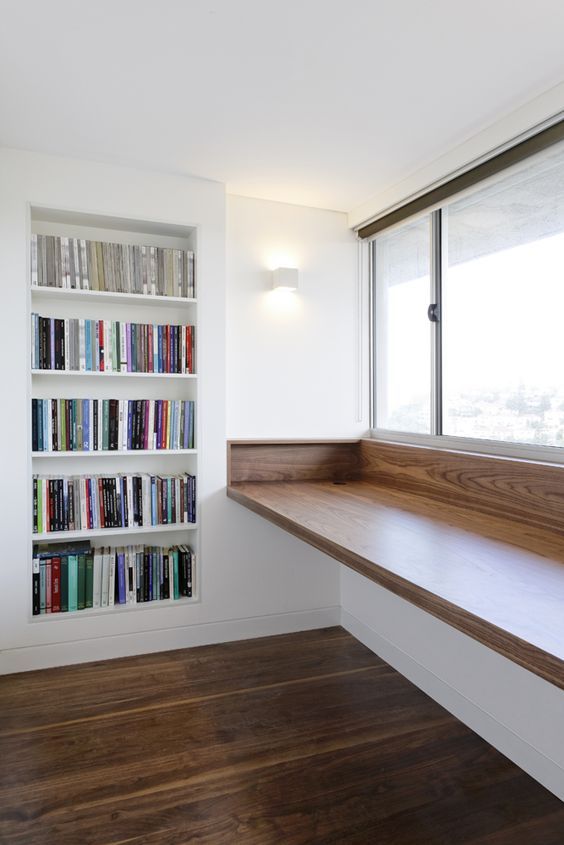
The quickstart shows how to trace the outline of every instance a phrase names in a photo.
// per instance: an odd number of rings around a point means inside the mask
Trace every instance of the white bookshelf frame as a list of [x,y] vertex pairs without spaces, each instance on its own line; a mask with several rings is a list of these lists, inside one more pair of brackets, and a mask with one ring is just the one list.
[[[28,617],[34,623],[88,618],[118,613],[184,607],[201,603],[201,557],[199,522],[124,528],[32,533],[32,475],[44,473],[39,470],[43,460],[88,458],[95,473],[96,458],[128,458],[123,471],[132,470],[131,457],[156,461],[164,457],[163,473],[171,471],[171,458],[190,457],[189,471],[184,464],[174,468],[174,472],[190,472],[199,477],[200,415],[200,393],[198,379],[200,356],[200,333],[197,298],[191,298],[54,288],[30,284],[30,263],[28,257],[28,361],[31,361],[31,312],[42,313],[46,316],[71,316],[70,310],[79,309],[81,315],[95,318],[99,307],[108,318],[167,323],[190,323],[196,326],[195,353],[196,373],[141,373],[30,369],[29,364],[28,415],[30,532]],[[150,544],[165,545],[169,537],[172,542],[189,544],[196,554],[195,589],[192,598],[167,599],[66,612],[32,615],[31,566],[34,544],[84,540],[108,544],[115,538],[123,544],[145,542],[145,534]],[[116,398],[131,398],[126,389],[130,379],[146,379],[144,392],[154,399],[179,398],[177,394],[169,396],[159,380],[172,380],[185,385],[183,397],[195,400],[195,449],[169,449],[40,452],[31,449],[31,398],[45,396],[45,378],[53,381],[51,396],[74,399],[72,378],[89,379],[94,377],[114,379]],[[198,226],[180,225],[39,207],[31,204],[29,232],[63,235],[109,241],[193,249],[196,255],[196,294],[201,283],[198,254]],[[139,309],[145,316],[131,318],[130,309]],[[200,509],[198,481],[196,487],[196,514]],[[151,307],[151,317],[144,312]],[[35,391],[42,383],[43,389]]]

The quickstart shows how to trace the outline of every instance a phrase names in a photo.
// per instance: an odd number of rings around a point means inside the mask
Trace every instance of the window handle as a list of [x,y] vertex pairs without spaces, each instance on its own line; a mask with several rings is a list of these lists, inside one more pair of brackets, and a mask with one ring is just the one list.
[[427,315],[430,322],[439,322],[440,318],[440,309],[438,303],[431,303],[428,307]]

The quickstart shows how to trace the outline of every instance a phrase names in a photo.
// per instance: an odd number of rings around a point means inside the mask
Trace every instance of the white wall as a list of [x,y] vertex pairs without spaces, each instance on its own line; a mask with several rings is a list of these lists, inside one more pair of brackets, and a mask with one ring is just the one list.
[[[299,437],[352,437],[366,431],[368,424],[366,407],[359,409],[359,394],[363,380],[360,370],[358,333],[357,242],[347,227],[346,214],[235,196],[227,196],[228,319],[227,324],[227,426],[230,437],[288,438]],[[297,293],[271,291],[270,270],[277,266],[294,266],[300,269],[300,287]]]
[[[3,149],[0,153],[0,381],[5,412],[0,415],[0,462],[4,484],[0,485],[0,535],[3,539],[0,563],[0,671],[6,672],[279,632],[336,623],[339,617],[339,582],[337,566],[324,558],[225,498],[225,195],[223,185],[209,181]],[[199,238],[200,432],[201,603],[192,605],[173,604],[84,617],[67,614],[40,620],[30,618],[30,518],[29,395],[27,239],[28,203],[95,214],[200,227]],[[262,406],[262,385],[256,383],[246,394],[247,414]],[[242,298],[246,298],[245,277],[238,276]],[[347,228],[341,219],[341,238]],[[231,313],[230,324],[239,316]]]

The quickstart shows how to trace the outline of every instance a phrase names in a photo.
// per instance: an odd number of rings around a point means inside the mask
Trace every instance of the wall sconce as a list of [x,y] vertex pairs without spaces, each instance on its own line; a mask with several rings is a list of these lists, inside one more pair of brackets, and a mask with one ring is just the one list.
[[297,268],[279,267],[272,271],[272,287],[275,291],[280,289],[292,291],[298,290],[299,284],[299,271]]

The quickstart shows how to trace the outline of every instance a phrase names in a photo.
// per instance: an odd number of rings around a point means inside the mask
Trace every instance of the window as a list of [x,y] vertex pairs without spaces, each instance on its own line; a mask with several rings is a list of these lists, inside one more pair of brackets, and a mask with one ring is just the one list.
[[[564,446],[564,143],[557,143],[459,194],[448,198],[438,209],[379,232],[373,242],[375,421],[376,429],[557,447]],[[439,320],[431,323],[427,308],[436,302]]]

